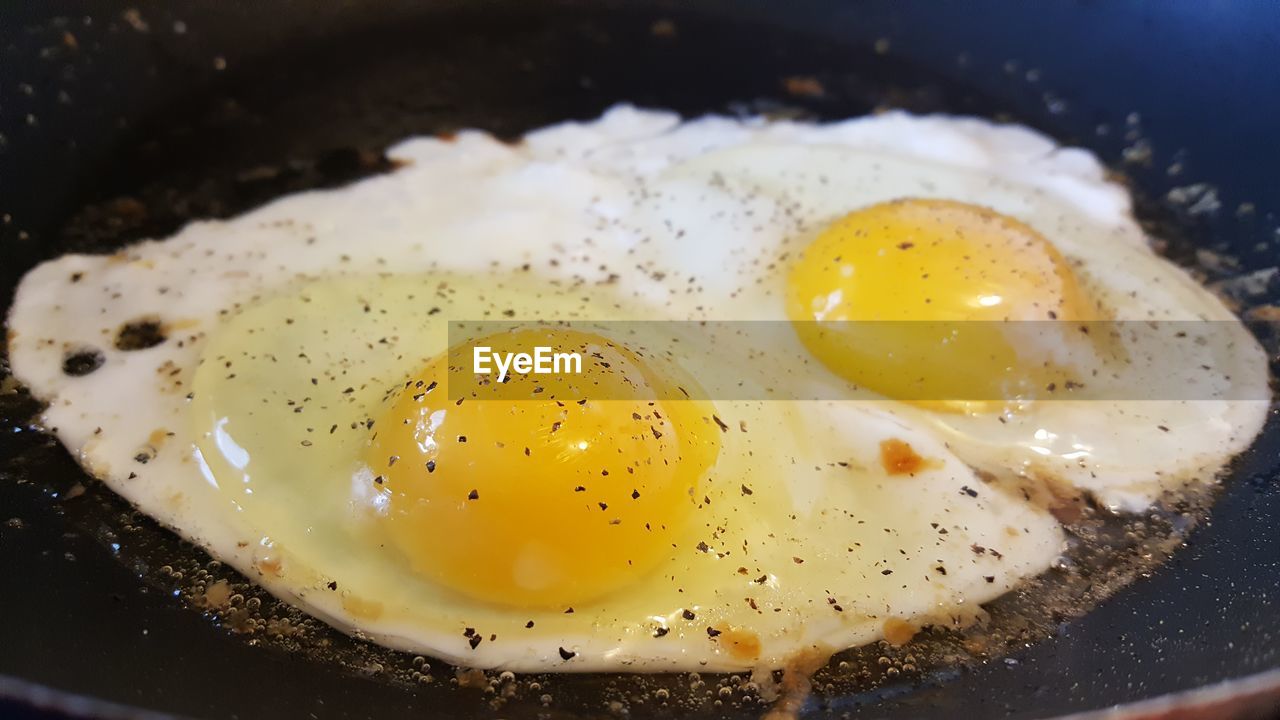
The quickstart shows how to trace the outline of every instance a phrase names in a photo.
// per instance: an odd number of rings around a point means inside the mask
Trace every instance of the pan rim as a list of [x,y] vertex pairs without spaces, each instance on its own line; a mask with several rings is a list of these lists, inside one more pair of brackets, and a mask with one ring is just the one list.
[[[1280,707],[1280,667],[1240,677],[1228,678],[1194,688],[1158,695],[1108,707],[1055,716],[1044,716],[1043,720],[1153,720],[1177,713],[1192,712],[1204,717],[1210,712],[1221,718],[1243,717],[1245,712],[1269,704]],[[52,711],[79,718],[155,720],[184,720],[193,717],[154,710],[67,691],[12,675],[0,674],[0,700],[20,703],[38,711]]]

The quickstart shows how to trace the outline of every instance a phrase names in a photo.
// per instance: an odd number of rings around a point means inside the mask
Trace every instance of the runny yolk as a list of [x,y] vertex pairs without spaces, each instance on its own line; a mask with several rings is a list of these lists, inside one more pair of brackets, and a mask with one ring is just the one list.
[[848,380],[888,396],[947,410],[990,410],[1012,401],[1042,396],[1064,385],[1071,373],[1058,363],[1062,344],[1080,343],[1066,331],[1065,323],[1008,321],[1065,321],[1090,319],[1092,312],[1066,260],[1044,237],[1024,223],[983,207],[949,200],[905,199],[870,206],[848,214],[825,229],[797,259],[786,281],[786,312],[804,344],[825,366]]
[[[718,455],[720,440],[709,403],[685,399],[673,378],[655,363],[599,335],[572,330],[539,328],[502,333],[450,348],[407,381],[375,423],[365,458],[387,510],[381,517],[393,541],[417,572],[453,589],[484,601],[518,606],[571,607],[633,583],[669,554],[674,537],[695,509],[695,489]],[[582,355],[582,374],[515,375],[503,384],[461,368],[477,344],[491,347],[493,353],[530,352],[538,345]]]

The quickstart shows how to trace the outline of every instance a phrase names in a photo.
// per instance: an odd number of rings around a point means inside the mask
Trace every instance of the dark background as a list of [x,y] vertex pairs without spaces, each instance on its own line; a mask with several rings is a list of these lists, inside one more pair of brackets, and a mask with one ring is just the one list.
[[[1226,250],[1235,261],[1198,267],[1214,280],[1278,264],[1274,213],[1280,210],[1280,46],[1280,3],[1182,0],[1158,3],[1044,2],[539,2],[390,2],[84,2],[7,4],[0,12],[0,300],[7,304],[15,280],[37,260],[71,248],[100,251],[127,240],[166,234],[190,218],[231,214],[292,189],[335,183],[378,169],[360,158],[407,134],[478,125],[508,135],[568,117],[588,118],[620,99],[695,113],[798,106],[818,117],[842,117],[886,105],[1013,118],[1094,150],[1133,179],[1151,214],[1170,214],[1160,201],[1169,187],[1203,181],[1215,185],[1223,208],[1214,218],[1172,216],[1200,246]],[[29,403],[0,398],[0,650],[0,675],[123,704],[209,717],[492,716],[476,698],[435,687],[413,693],[334,667],[251,646],[142,580],[148,563],[112,547],[125,507],[81,511],[57,496],[82,476],[68,457],[28,429]],[[1049,640],[958,676],[942,674],[872,694],[817,698],[808,709],[830,707],[862,717],[985,716],[1035,717],[1108,706],[1280,667],[1280,493],[1276,487],[1280,440],[1274,421],[1256,449],[1243,457],[1211,521],[1173,561]],[[502,717],[601,715],[590,679],[568,680],[549,710],[534,701],[508,706]],[[791,97],[782,80],[792,75],[815,76],[828,88],[824,97]],[[48,695],[41,703],[113,715],[112,709]],[[146,216],[110,211],[120,196],[140,199]],[[267,182],[235,180],[260,165],[284,169]],[[1150,164],[1124,163],[1122,149],[1150,146]],[[5,680],[0,695],[32,698],[32,686]],[[676,22],[675,38],[654,37],[649,28],[660,18]],[[162,534],[143,520],[129,519],[143,536]],[[1236,217],[1240,203],[1253,203],[1256,211]]]

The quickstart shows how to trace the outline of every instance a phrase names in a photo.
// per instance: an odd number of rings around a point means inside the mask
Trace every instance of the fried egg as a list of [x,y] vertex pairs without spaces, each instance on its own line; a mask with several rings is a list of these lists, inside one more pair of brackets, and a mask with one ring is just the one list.
[[[1235,320],[1215,298],[1148,249],[1123,193],[1086,151],[1060,148],[1032,131],[975,120],[894,113],[824,125],[710,117],[684,123],[673,114],[618,107],[593,122],[553,125],[509,146],[481,132],[407,140],[388,151],[400,169],[344,188],[291,195],[232,220],[193,223],[171,238],[135,244],[112,256],[68,255],[38,266],[22,280],[9,319],[12,372],[48,406],[41,418],[86,468],[135,505],[304,610],[362,638],[473,667],[534,671],[650,671],[776,668],[803,651],[832,652],[932,624],[963,625],[987,602],[1049,567],[1063,550],[1064,534],[1040,488],[1087,492],[1120,511],[1142,509],[1179,484],[1210,476],[1254,438],[1265,416],[1266,358],[1246,332],[1229,348],[1191,348],[1214,361],[1194,364],[1205,400],[1061,400],[1021,391],[1041,387],[1057,368],[1004,336],[999,371],[971,348],[993,342],[976,333],[948,359],[967,381],[1015,391],[998,403],[920,402],[898,380],[924,377],[940,399],[957,383],[927,358],[891,368],[811,329],[844,320],[1161,319]],[[589,351],[582,375],[547,385],[448,387],[451,353],[479,342],[512,347],[530,339]],[[683,321],[669,337],[640,341],[613,331],[628,322]],[[497,321],[513,328],[458,342],[447,321]],[[776,329],[766,346],[718,321],[758,321]],[[1064,340],[1067,355],[1125,370],[1077,340]]]

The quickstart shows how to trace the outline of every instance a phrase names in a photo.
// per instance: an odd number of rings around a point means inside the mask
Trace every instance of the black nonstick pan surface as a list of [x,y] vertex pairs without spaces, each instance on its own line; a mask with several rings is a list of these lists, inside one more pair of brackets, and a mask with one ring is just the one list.
[[[1143,219],[1171,238],[1170,254],[1231,294],[1250,284],[1249,306],[1280,298],[1280,282],[1265,272],[1280,263],[1275,213],[1280,212],[1280,6],[1268,3],[922,2],[567,2],[206,2],[8,3],[0,12],[0,295],[6,307],[19,276],[37,262],[67,251],[106,252],[132,240],[168,235],[190,219],[229,216],[295,190],[339,184],[388,169],[380,150],[406,135],[479,127],[507,136],[562,119],[589,119],[619,100],[696,114],[750,112],[840,118],[892,107],[1016,120],[1095,151],[1133,184]],[[562,676],[520,681],[519,693],[500,702],[433,662],[435,683],[414,682],[392,666],[414,663],[318,628],[319,640],[300,650],[193,606],[176,574],[232,575],[131,508],[83,474],[65,451],[29,426],[37,405],[7,382],[0,396],[0,715],[276,717],[759,717],[765,707],[744,702],[636,702],[628,679],[604,676]],[[1080,618],[1062,617],[1052,638],[1007,644],[989,659],[817,692],[803,706],[804,715],[860,718],[983,717],[1039,718],[1114,708],[1119,717],[1272,717],[1280,700],[1280,426],[1273,419],[1252,450],[1239,459],[1213,512],[1175,556]]]

